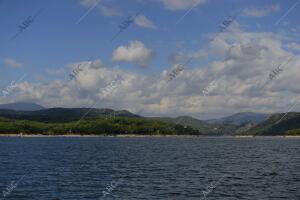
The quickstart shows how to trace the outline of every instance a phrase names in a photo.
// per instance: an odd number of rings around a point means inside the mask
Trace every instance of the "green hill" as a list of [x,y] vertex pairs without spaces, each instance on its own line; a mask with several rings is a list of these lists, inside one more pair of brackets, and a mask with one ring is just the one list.
[[181,125],[177,125],[171,124],[156,120],[142,118],[138,118],[118,117],[114,118],[98,117],[100,118],[89,119],[85,119],[80,121],[76,121],[61,123],[49,123],[33,121],[23,120],[8,119],[4,118],[0,118],[0,134],[17,134],[21,133],[26,134],[33,134],[54,135],[69,134],[92,135],[120,135],[125,134],[148,135],[199,135],[200,132],[189,127],[184,127]]
[[282,117],[286,114],[274,114],[270,116],[267,120],[255,126],[254,126],[247,131],[242,133],[242,134],[261,135],[294,135],[298,134],[299,136],[299,131],[296,130],[300,128],[300,113],[293,112],[295,113],[288,113],[283,119]]

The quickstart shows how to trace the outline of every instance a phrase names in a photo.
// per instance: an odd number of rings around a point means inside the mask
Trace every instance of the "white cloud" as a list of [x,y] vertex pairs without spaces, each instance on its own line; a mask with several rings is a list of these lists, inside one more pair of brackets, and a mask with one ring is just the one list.
[[243,15],[247,16],[258,17],[263,17],[268,15],[274,12],[276,12],[280,10],[280,6],[276,4],[277,5],[272,5],[262,8],[257,8],[253,7],[244,9],[243,11]]
[[196,5],[200,5],[205,3],[208,1],[206,0],[161,0],[164,4],[165,7],[170,10],[184,10],[189,9],[196,6]]
[[149,20],[146,16],[142,15],[140,15],[136,17],[134,21],[136,25],[140,26],[145,28],[156,29],[156,27],[153,22]]
[[4,61],[4,63],[10,67],[16,68],[20,68],[24,66],[24,64],[16,61],[16,60],[9,58],[5,58]]
[[[185,53],[189,55],[208,54],[208,59],[200,64],[196,61],[192,61],[195,68],[187,67],[175,78],[167,84],[167,72],[173,68],[159,72],[155,75],[141,74],[114,67],[107,67],[99,60],[89,62],[85,61],[79,62],[87,64],[79,74],[77,78],[71,81],[55,80],[45,84],[32,84],[25,82],[19,84],[14,93],[7,97],[6,101],[35,101],[49,107],[89,107],[98,102],[97,107],[102,108],[126,109],[133,112],[144,111],[140,114],[159,115],[180,115],[187,114],[202,118],[208,118],[215,116],[247,111],[260,112],[286,112],[300,96],[300,85],[295,83],[299,81],[300,67],[300,57],[296,55],[291,62],[283,66],[283,71],[263,88],[262,87],[268,79],[269,73],[294,54],[286,50],[285,39],[273,33],[263,33],[245,32],[240,30],[229,33],[222,33],[207,48]],[[142,42],[134,41],[128,46],[118,48],[115,52],[115,59],[119,61],[142,62],[149,57],[149,53],[141,53],[145,48]],[[205,96],[201,93],[213,80],[217,86]],[[107,95],[103,96],[103,92],[113,83],[117,83]],[[70,66],[75,66],[79,63],[74,63]]]
[[145,46],[142,42],[138,41],[131,41],[129,45],[130,46],[121,46],[114,50],[112,58],[113,61],[123,61],[137,64],[138,65],[145,66],[149,64],[153,58],[154,56],[154,54],[152,50],[145,47]]

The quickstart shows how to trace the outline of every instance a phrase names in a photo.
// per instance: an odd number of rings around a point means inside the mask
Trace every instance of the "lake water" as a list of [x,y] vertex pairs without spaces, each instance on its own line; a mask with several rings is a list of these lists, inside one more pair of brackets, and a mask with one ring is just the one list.
[[116,138],[102,137],[60,137],[36,138],[0,137],[0,198],[19,200],[65,200],[104,199],[141,200],[168,199],[172,200],[203,199],[221,200],[240,200],[244,199],[259,200],[281,199],[300,200],[300,139],[293,138],[227,138],[193,137],[189,138],[177,137]]

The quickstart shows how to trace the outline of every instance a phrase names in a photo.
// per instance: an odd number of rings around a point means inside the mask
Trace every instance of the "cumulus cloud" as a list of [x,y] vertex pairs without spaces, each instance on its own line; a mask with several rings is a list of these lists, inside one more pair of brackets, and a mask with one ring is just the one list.
[[10,67],[16,68],[20,68],[24,66],[24,64],[16,61],[17,60],[15,60],[11,58],[5,58],[4,61],[5,64]]
[[274,12],[276,12],[280,10],[280,6],[277,4],[275,5],[271,5],[263,8],[259,8],[253,7],[247,8],[243,10],[243,15],[247,16],[256,17],[263,17],[268,15]]
[[112,58],[113,61],[121,61],[132,63],[138,64],[136,65],[146,66],[150,63],[154,56],[154,54],[152,50],[145,47],[145,46],[142,42],[138,41],[131,41],[129,45],[127,46],[121,46],[114,50]]
[[142,15],[140,15],[136,17],[134,21],[136,25],[140,26],[145,28],[156,29],[156,27],[153,22],[149,20],[146,16]]
[[[135,113],[143,110],[142,114],[153,115],[179,115],[186,114],[201,118],[208,118],[215,116],[249,111],[270,113],[275,112],[285,112],[299,99],[300,85],[298,84],[300,69],[300,57],[285,48],[285,39],[275,34],[263,32],[259,33],[240,31],[220,34],[217,39],[211,42],[208,48],[198,50],[194,52],[206,52],[208,59],[201,64],[194,62],[195,67],[187,67],[176,77],[171,81],[167,83],[167,75],[176,65],[159,72],[155,75],[140,74],[115,67],[107,67],[98,59],[90,62],[86,61],[78,62],[87,64],[73,81],[54,80],[45,84],[33,84],[26,82],[20,83],[13,94],[5,100],[26,101],[34,101],[49,107],[89,107],[96,103],[96,107],[103,108],[126,109]],[[114,52],[116,61],[141,62],[147,59],[149,53],[141,53],[145,47],[141,42],[133,41],[128,46],[120,47]],[[269,79],[269,74],[281,64],[283,70],[277,77],[265,84]],[[213,82],[217,85],[206,96],[201,92]],[[284,64],[291,56],[295,56],[288,64]],[[69,66],[75,66],[79,63],[73,63]],[[192,51],[186,54],[193,54]],[[292,46],[300,45],[296,43]]]
[[203,4],[207,2],[207,0],[161,0],[166,8],[173,11],[178,10],[184,10],[189,9],[198,5],[199,5]]

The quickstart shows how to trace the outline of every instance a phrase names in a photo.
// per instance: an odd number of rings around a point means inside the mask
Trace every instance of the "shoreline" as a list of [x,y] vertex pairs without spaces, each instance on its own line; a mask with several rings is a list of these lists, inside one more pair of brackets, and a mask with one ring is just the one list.
[[135,138],[142,137],[204,137],[201,135],[136,135],[132,134],[120,135],[82,135],[76,134],[56,135],[52,135],[32,134],[25,135],[13,134],[0,134],[0,137],[117,137],[121,138],[126,137],[137,137]]
[[103,137],[122,138],[136,138],[155,137],[179,137],[183,138],[190,137],[204,137],[202,138],[209,137],[213,137],[218,138],[216,137],[225,138],[242,138],[240,139],[255,138],[257,137],[262,138],[300,138],[300,136],[286,135],[288,136],[258,136],[250,135],[242,136],[244,135],[228,136],[225,135],[223,136],[210,135],[212,136],[206,135],[137,135],[133,134],[119,135],[82,135],[74,134],[56,135],[52,135],[32,134],[24,135],[16,134],[0,134],[0,137],[26,137],[30,138],[39,137]]

